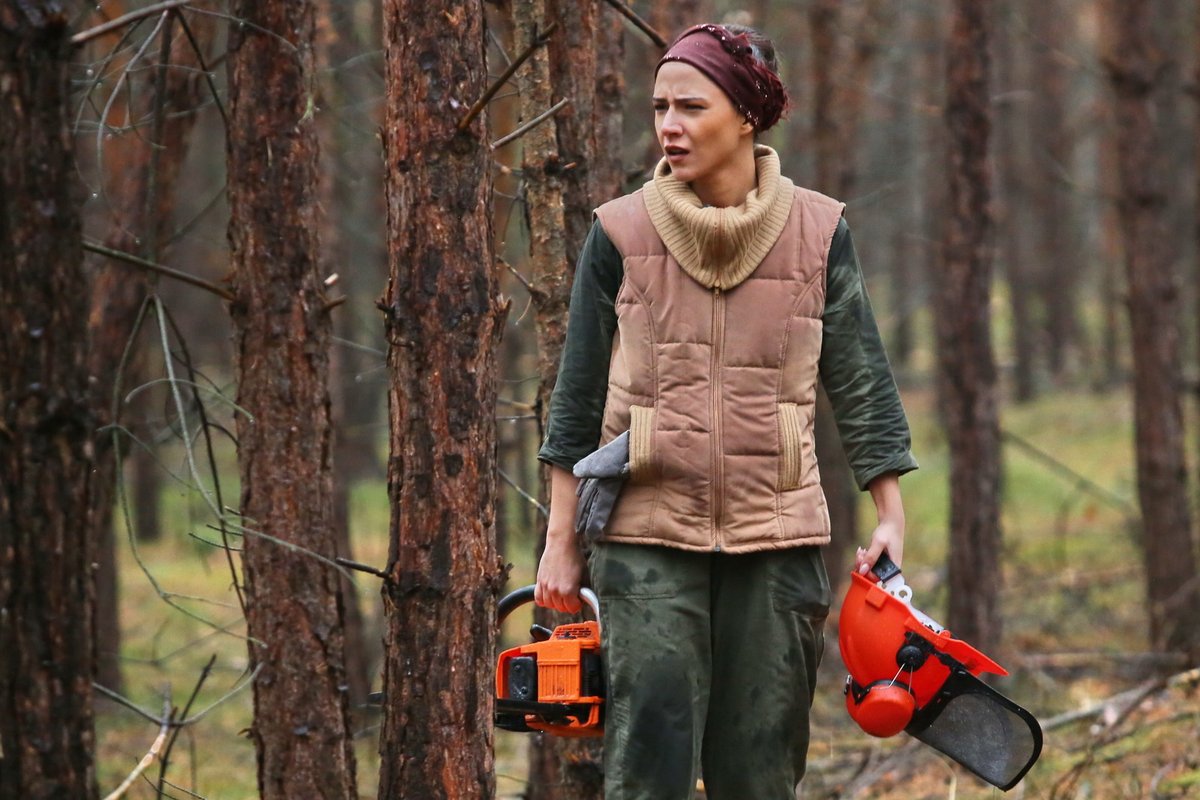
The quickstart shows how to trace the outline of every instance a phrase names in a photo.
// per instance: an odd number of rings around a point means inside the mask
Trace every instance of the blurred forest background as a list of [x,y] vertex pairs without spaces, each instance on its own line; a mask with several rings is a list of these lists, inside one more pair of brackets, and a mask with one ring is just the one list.
[[[902,479],[909,524],[904,566],[918,605],[1011,670],[996,686],[1038,715],[1046,730],[1045,755],[1013,796],[1057,798],[1200,798],[1200,585],[1194,515],[1200,447],[1199,7],[1183,0],[453,0],[209,0],[0,3],[0,7],[0,79],[4,214],[0,251],[5,328],[0,346],[3,470],[0,647],[6,700],[47,672],[41,698],[0,712],[0,795],[15,797],[415,797],[600,798],[596,747],[491,731],[486,702],[497,639],[489,632],[497,592],[533,582],[547,492],[535,457],[561,340],[570,275],[595,205],[642,184],[658,157],[649,93],[664,40],[699,20],[751,23],[774,37],[794,108],[766,138],[795,182],[842,199],[911,422],[920,470]],[[833,609],[802,798],[992,797],[1000,794],[911,740],[872,741],[845,716]],[[874,523],[822,419],[822,468],[838,534],[826,564],[840,582]],[[64,388],[81,422],[60,428],[26,414],[39,382]],[[53,228],[66,207],[78,208],[78,225]],[[33,431],[63,445],[27,450]],[[502,639],[523,642],[522,619]]]

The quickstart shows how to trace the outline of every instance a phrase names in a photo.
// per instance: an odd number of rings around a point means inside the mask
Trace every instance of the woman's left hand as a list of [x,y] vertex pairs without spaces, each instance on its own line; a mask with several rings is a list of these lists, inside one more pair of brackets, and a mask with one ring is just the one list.
[[904,539],[904,524],[903,519],[897,520],[889,519],[881,521],[872,534],[870,545],[867,549],[859,547],[856,554],[855,569],[859,574],[865,575],[874,565],[881,554],[886,551],[891,559],[898,566],[902,566]]

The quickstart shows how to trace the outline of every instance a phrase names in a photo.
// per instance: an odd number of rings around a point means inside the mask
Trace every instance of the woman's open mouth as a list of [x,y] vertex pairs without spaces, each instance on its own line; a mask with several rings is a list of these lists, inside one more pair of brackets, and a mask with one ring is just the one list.
[[674,162],[680,160],[686,156],[689,152],[687,149],[676,146],[668,146],[664,148],[664,152],[669,162]]

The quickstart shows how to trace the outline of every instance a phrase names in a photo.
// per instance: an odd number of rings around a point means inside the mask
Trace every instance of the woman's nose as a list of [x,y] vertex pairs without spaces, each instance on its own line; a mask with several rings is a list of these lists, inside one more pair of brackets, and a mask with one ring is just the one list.
[[682,133],[682,128],[679,122],[679,118],[672,109],[668,109],[664,114],[662,119],[661,130],[664,134],[668,133],[676,135]]

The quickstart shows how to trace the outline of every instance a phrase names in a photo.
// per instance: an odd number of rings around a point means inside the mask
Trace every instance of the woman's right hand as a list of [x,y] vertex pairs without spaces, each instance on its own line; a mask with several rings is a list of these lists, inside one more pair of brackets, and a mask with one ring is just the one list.
[[580,480],[562,466],[553,465],[551,469],[551,492],[545,549],[538,566],[535,596],[536,605],[567,613],[577,613],[581,607],[579,595],[586,569],[586,562],[579,547],[574,522],[578,500],[576,492]]
[[578,547],[576,534],[573,529],[568,532],[548,532],[546,546],[538,566],[535,594],[535,602],[540,606],[567,613],[578,613],[581,608],[580,592],[586,568],[586,562]]

